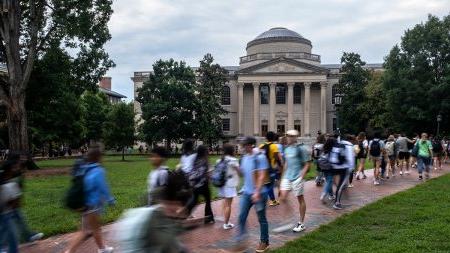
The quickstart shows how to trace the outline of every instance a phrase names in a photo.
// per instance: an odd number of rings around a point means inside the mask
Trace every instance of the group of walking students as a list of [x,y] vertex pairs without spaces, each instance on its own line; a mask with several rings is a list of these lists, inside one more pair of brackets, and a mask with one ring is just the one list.
[[[304,196],[305,192],[305,178],[314,163],[318,174],[315,179],[316,186],[323,186],[323,190],[319,198],[325,204],[336,210],[343,209],[342,196],[345,189],[353,187],[353,180],[366,180],[365,170],[366,158],[373,162],[373,184],[378,187],[385,180],[410,174],[410,168],[417,167],[419,180],[429,179],[432,164],[437,169],[441,169],[443,157],[448,155],[450,146],[434,137],[431,142],[426,133],[411,139],[402,134],[389,136],[384,141],[377,132],[369,142],[363,132],[357,136],[336,134],[331,135],[319,134],[316,142],[311,148],[297,142],[300,133],[295,130],[290,130],[280,139],[274,132],[267,133],[265,142],[259,145],[254,137],[249,136],[238,139],[239,149],[229,143],[222,146],[223,155],[214,165],[210,167],[208,159],[209,152],[207,147],[201,145],[195,148],[195,142],[189,139],[183,143],[183,154],[177,167],[171,169],[165,165],[170,153],[163,147],[157,146],[150,151],[150,162],[153,168],[148,177],[148,184],[143,207],[130,209],[125,212],[114,227],[114,240],[119,247],[118,252],[190,252],[178,239],[178,235],[187,227],[200,222],[206,225],[216,222],[211,206],[211,196],[210,185],[217,187],[223,203],[223,230],[230,230],[235,227],[230,218],[232,212],[238,211],[237,230],[232,238],[234,243],[229,251],[242,252],[249,246],[246,224],[250,209],[254,207],[260,227],[260,240],[256,247],[256,252],[266,252],[269,247],[269,227],[266,215],[266,207],[279,208],[281,217],[292,217],[296,222],[289,222],[291,218],[283,219],[290,223],[280,224],[271,231],[277,233],[288,231],[300,232],[306,229],[305,218],[307,207]],[[113,248],[104,244],[101,231],[101,215],[106,204],[115,205],[115,199],[110,193],[104,170],[101,165],[102,152],[99,145],[90,147],[84,158],[76,163],[73,170],[73,183],[66,198],[66,206],[81,213],[81,229],[69,244],[66,253],[74,253],[86,239],[92,236],[97,244],[99,253],[114,252]],[[12,206],[13,200],[6,194],[2,183],[0,200],[2,215],[0,232],[0,242],[7,247],[5,252],[17,252],[17,239],[13,238],[15,234],[7,231],[20,212]],[[192,212],[199,202],[201,196],[204,201],[205,217],[197,218],[192,216]],[[3,169],[1,173],[1,181],[12,183],[10,170]],[[297,198],[298,208],[293,208],[287,200],[290,192]],[[239,210],[232,210],[232,202],[240,194]],[[29,232],[28,236],[31,241],[43,235]]]

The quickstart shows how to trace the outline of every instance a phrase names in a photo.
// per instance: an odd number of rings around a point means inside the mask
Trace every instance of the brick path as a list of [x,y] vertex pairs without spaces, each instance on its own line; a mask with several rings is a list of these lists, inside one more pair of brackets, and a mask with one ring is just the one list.
[[[275,233],[271,232],[272,229],[288,222],[295,224],[299,216],[283,217],[281,215],[282,205],[274,207],[268,207],[267,216],[269,223],[269,228],[271,248],[279,247],[288,241],[299,237],[315,229],[321,225],[328,223],[342,215],[353,211],[386,196],[408,189],[420,183],[417,178],[417,174],[414,170],[410,175],[398,176],[394,179],[387,180],[381,186],[374,186],[372,182],[372,171],[367,171],[367,179],[358,181],[354,180],[354,187],[347,190],[344,195],[342,202],[345,208],[339,211],[335,211],[328,205],[324,205],[318,200],[322,187],[316,187],[312,181],[306,183],[305,190],[305,197],[307,205],[307,211],[305,220],[307,228],[305,232],[299,233],[294,233],[290,230],[282,233]],[[200,227],[186,232],[182,237],[182,239],[190,250],[195,253],[220,252],[226,252],[231,243],[231,238],[236,234],[236,229],[226,231],[222,229],[223,222],[221,222],[221,201],[215,201],[213,204],[213,210],[217,220],[215,224]],[[22,245],[20,251],[26,253],[60,253],[67,246],[69,238],[73,236],[73,233],[52,237],[31,245]],[[248,220],[248,229],[251,243],[250,247],[255,247],[259,240],[259,228],[256,216],[254,210],[251,210]],[[78,252],[87,253],[92,253],[96,252],[93,240],[89,239]],[[238,201],[237,197],[233,203],[231,222],[237,225],[238,207]],[[433,171],[432,177],[436,177],[450,172],[450,166],[446,165],[442,171]],[[194,211],[194,216],[201,217],[203,212],[203,204]],[[110,237],[111,225],[104,226],[104,233],[106,238]],[[292,206],[297,210],[296,200],[291,196],[290,201]],[[107,240],[107,244],[114,246],[113,242]]]

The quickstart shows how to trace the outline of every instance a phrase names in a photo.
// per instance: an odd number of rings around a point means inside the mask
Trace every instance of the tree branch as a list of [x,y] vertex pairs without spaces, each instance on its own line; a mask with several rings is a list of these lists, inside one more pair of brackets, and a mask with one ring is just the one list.
[[43,48],[45,44],[48,40],[52,34],[56,29],[57,28],[57,24],[53,24],[47,32],[46,34],[41,40],[38,46],[37,45],[36,53],[38,53],[44,49],[45,48]]
[[39,24],[38,10],[37,9],[35,0],[30,0],[30,42],[28,48],[28,54],[23,72],[23,77],[20,83],[20,93],[25,92],[26,87],[28,83],[33,67],[36,56],[37,43]]

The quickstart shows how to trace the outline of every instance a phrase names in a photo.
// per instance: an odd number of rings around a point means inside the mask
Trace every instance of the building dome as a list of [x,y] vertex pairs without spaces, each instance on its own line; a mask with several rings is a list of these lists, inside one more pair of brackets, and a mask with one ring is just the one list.
[[252,47],[258,45],[270,43],[283,42],[293,43],[297,43],[307,45],[311,47],[311,41],[310,41],[302,36],[296,32],[282,27],[276,27],[264,32],[251,41],[247,43],[247,50]]

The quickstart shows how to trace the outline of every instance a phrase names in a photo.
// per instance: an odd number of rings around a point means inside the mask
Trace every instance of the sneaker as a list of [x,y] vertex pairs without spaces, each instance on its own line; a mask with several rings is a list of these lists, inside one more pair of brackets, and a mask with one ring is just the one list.
[[329,197],[328,195],[328,200],[332,201],[335,200],[335,196],[331,195]]
[[374,183],[374,185],[380,185],[380,182],[377,180],[375,180]]
[[326,199],[324,198],[328,195],[325,193],[321,193],[320,200],[323,204],[326,204]]
[[403,171],[401,171],[399,173],[401,177],[403,175]]
[[434,170],[437,170],[437,167],[434,167]]
[[338,210],[339,210],[343,209],[342,204],[338,203],[336,203],[333,205],[333,209]]
[[271,201],[273,200],[269,201],[269,206],[276,206],[280,204],[279,201],[275,200]]
[[363,175],[363,179],[366,179],[367,177],[364,173]]
[[305,225],[302,223],[298,222],[298,224],[293,228],[293,232],[300,232],[304,230],[305,230]]
[[430,179],[430,177],[429,173],[426,173],[425,175],[425,179]]
[[350,184],[346,187],[351,188],[355,187],[354,186],[353,184]]
[[115,248],[106,246],[104,249],[100,249],[99,248],[98,253],[111,253],[115,250],[113,249]]
[[273,229],[272,228],[272,232],[277,233],[282,233],[287,231],[293,229],[293,228],[292,224],[284,224],[286,225],[282,225]]
[[419,180],[423,180],[423,179],[422,175],[419,175]]
[[44,235],[43,233],[37,233],[33,235],[29,238],[29,242],[33,242],[41,239],[45,236]]
[[408,175],[410,174],[410,171],[408,170],[404,173]]
[[269,244],[267,243],[260,242],[259,246],[256,248],[256,252],[258,253],[262,253],[267,251],[269,248]]
[[360,178],[358,174],[356,177],[356,180],[360,180]]
[[223,228],[224,230],[228,230],[234,228],[234,224],[229,223],[227,224],[223,224]]

